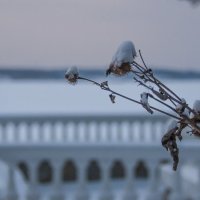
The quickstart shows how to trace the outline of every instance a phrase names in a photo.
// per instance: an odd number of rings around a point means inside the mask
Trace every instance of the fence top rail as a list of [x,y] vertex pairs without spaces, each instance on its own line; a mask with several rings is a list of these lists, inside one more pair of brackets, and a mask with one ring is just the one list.
[[94,115],[58,115],[54,114],[56,115],[14,115],[10,116],[8,115],[4,116],[0,115],[0,124],[11,122],[19,123],[24,122],[28,123],[33,122],[47,122],[45,121],[52,122],[58,122],[56,121],[63,122],[87,122],[96,121],[107,122],[118,121],[116,122],[125,121],[129,122],[136,121],[159,121],[163,122],[168,120],[169,118],[163,115],[156,115],[140,114],[128,115],[124,114],[120,115],[104,115],[100,114]]

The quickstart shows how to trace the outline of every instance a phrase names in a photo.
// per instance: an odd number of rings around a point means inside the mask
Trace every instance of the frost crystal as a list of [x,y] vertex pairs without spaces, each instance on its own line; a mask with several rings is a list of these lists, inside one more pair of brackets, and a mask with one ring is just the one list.
[[123,75],[127,73],[131,70],[131,65],[129,64],[133,63],[134,60],[136,56],[136,51],[134,45],[131,41],[126,41],[122,43],[118,48],[112,59],[112,61],[106,73],[108,76],[111,72],[118,75]]
[[67,79],[69,83],[74,84],[77,82],[79,74],[77,67],[73,66],[74,67],[69,68],[65,74],[66,81]]

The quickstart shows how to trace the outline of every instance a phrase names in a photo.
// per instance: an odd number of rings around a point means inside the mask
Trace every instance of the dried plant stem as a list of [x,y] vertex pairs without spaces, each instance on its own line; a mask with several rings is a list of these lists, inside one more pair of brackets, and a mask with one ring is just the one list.
[[[156,98],[151,94],[150,93],[149,97],[162,104],[170,109],[176,113],[177,111],[172,107],[166,103]],[[149,86],[148,86],[141,81],[136,78],[134,78],[135,81],[139,83],[139,85],[141,85],[148,89],[152,91],[153,89]]]
[[[135,65],[134,65],[138,70],[139,68],[142,73],[143,71],[143,74],[147,82],[152,82],[150,83],[154,84],[160,89],[164,91],[165,91],[165,92],[170,98],[178,103],[182,103],[181,99],[175,93],[166,86],[164,84],[154,77],[153,73],[149,74],[151,73],[146,73],[146,71],[141,69],[145,69],[142,66],[135,62]],[[172,94],[171,96],[168,92],[169,92]],[[176,97],[175,99],[172,95],[173,95]]]
[[[168,95],[170,100],[173,105],[175,105],[175,102],[179,104],[184,105],[188,110],[194,114],[195,114],[194,110],[190,108],[187,104],[185,106],[184,104],[179,96],[174,92],[170,89],[168,87],[155,77],[153,73],[146,73],[151,69],[147,67],[146,63],[145,63],[142,55],[140,50],[139,49],[139,54],[145,68],[136,62],[133,63],[134,66],[142,73],[143,73],[144,77],[146,77],[146,81],[156,85],[159,89],[163,90]],[[134,73],[133,69],[132,72]]]
[[87,78],[81,77],[79,75],[78,79],[87,81],[92,83],[101,87],[101,84],[97,82]]
[[145,62],[144,61],[143,57],[141,53],[141,50],[139,50],[139,54],[142,61],[147,71],[148,69],[148,68]]
[[[116,92],[108,87],[102,85],[102,84],[87,78],[81,77],[77,78],[83,80],[84,80],[92,83],[98,86],[103,90],[110,92],[113,94],[123,98],[130,101],[134,102],[134,103],[142,105],[142,103],[141,102],[126,96],[121,94],[117,92]],[[150,108],[161,113],[176,119],[179,120],[181,120],[181,118],[174,115],[170,113],[164,111],[152,106],[150,106]]]
[[176,113],[177,112],[174,108],[167,104],[156,98],[152,95],[148,96],[153,99],[163,105],[167,107]]
[[199,127],[189,118],[185,116],[182,116],[185,121],[185,123],[193,129],[195,129],[199,134],[200,136],[200,127]]
[[[151,74],[151,76],[155,82],[153,83],[158,84],[162,86],[167,90],[173,95],[181,102],[181,98],[177,95],[175,94],[177,93],[175,93],[160,81],[156,78],[155,78],[153,74]],[[144,65],[147,70],[149,69],[144,61],[143,57],[140,50],[139,49],[139,54],[142,61]]]

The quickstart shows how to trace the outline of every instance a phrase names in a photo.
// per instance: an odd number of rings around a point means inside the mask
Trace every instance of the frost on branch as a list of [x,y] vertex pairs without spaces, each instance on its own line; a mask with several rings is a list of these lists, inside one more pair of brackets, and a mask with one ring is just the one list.
[[133,63],[136,56],[136,51],[134,45],[131,41],[126,41],[122,43],[118,48],[112,59],[112,61],[110,65],[108,70],[106,71],[106,75],[108,75],[111,73],[118,75],[123,75],[129,72],[130,72],[131,68],[131,64]]
[[150,94],[143,92],[141,95],[141,100],[140,101],[143,107],[151,114],[153,114],[153,111],[152,111],[148,102],[148,95]]
[[65,78],[69,83],[74,84],[77,82],[79,75],[79,73],[77,67],[73,66],[74,67],[69,68],[65,74]]

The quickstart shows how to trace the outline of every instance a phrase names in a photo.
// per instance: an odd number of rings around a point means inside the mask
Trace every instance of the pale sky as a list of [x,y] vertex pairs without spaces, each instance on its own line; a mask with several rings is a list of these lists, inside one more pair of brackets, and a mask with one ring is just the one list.
[[187,69],[191,68],[200,69],[200,6],[196,7],[191,6],[188,2],[175,0],[0,0],[0,66],[23,66],[30,67],[34,66],[55,67],[74,65],[81,66],[101,66],[108,65],[118,45],[125,40],[133,40],[137,50],[141,49],[148,64],[158,66],[166,66]]

